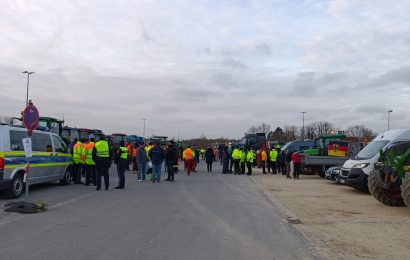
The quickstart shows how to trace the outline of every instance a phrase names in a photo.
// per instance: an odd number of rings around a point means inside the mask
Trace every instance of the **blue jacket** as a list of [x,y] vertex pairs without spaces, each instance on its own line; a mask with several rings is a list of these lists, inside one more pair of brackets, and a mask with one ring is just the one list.
[[149,156],[151,159],[153,164],[157,165],[162,163],[164,159],[164,150],[161,148],[156,146],[149,151]]
[[139,148],[138,147],[137,153],[137,157],[138,163],[143,164],[143,163],[147,163],[148,159],[146,152],[144,148],[145,147]]

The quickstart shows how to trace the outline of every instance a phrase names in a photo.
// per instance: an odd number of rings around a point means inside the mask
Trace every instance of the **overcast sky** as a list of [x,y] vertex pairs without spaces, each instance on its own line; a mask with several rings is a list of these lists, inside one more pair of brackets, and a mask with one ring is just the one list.
[[328,120],[341,129],[361,123],[378,132],[387,128],[387,110],[392,109],[391,128],[410,128],[410,0],[336,0],[332,1],[294,0],[217,0],[211,1],[193,0],[86,0],[2,0],[0,11],[0,115],[16,116],[24,108],[26,92],[26,76],[20,72],[28,69],[35,72],[30,79],[30,98],[34,100],[42,116],[64,117],[69,126],[103,129],[106,133],[119,132],[142,134],[143,118],[147,118],[146,133],[185,138],[198,137],[202,134],[208,137],[224,136],[238,138],[251,126],[265,122],[273,126],[302,125],[301,111],[306,111],[305,124],[318,120]]

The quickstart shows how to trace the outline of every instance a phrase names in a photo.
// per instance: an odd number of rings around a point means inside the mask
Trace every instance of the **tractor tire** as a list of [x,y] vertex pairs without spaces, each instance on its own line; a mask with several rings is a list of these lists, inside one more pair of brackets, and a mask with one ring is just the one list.
[[407,173],[405,177],[405,178],[402,179],[401,192],[402,197],[404,202],[407,206],[408,207],[410,207],[410,174]]
[[393,206],[397,207],[401,206],[405,206],[403,199],[401,197],[400,199],[392,197],[389,191],[381,187],[384,185],[384,181],[382,180],[380,175],[380,171],[376,169],[375,169],[369,174],[368,181],[368,186],[369,190],[373,197],[382,203],[389,206]]

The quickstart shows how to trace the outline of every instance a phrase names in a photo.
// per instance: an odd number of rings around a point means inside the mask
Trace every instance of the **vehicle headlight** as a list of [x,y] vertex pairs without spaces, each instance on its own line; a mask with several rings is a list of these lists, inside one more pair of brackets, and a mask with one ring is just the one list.
[[361,168],[361,169],[365,168],[370,164],[368,163],[360,163],[362,164],[357,164],[352,167],[353,168]]

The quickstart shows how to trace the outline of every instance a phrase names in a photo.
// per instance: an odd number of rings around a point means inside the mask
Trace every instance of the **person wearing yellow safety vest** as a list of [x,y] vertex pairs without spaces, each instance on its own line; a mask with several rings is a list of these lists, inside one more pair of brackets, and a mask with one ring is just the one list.
[[272,149],[269,154],[270,162],[271,166],[270,166],[272,169],[272,174],[277,174],[277,166],[276,168],[277,164],[278,152],[276,149]]
[[252,175],[252,166],[254,162],[256,157],[255,153],[251,150],[249,150],[248,152],[247,150],[246,157],[246,163],[248,171],[247,170],[247,175]]
[[240,173],[240,165],[241,153],[238,147],[235,146],[235,147],[232,153],[232,158],[234,165],[234,173],[235,175]]
[[261,155],[261,163],[263,171],[263,174],[267,174],[266,170],[265,170],[267,159],[267,153],[264,148],[263,150],[262,148]]
[[104,176],[105,190],[108,190],[109,186],[109,168],[111,167],[112,159],[112,152],[110,148],[109,144],[105,136],[101,136],[99,141],[95,143],[94,149],[93,150],[92,157],[94,161],[96,164],[96,172],[97,170],[96,179],[97,186],[96,190],[100,190],[101,188],[101,177]]
[[194,151],[189,147],[191,146],[187,146],[183,153],[183,159],[185,160],[186,164],[186,171],[188,176],[190,176],[191,170],[192,172],[195,166],[195,162],[194,159],[195,155]]
[[94,138],[91,138],[89,142],[84,146],[83,153],[82,153],[85,158],[85,165],[86,175],[85,182],[85,186],[89,186],[92,181],[95,187],[96,184],[96,180],[95,182],[96,177],[95,164],[94,160],[92,158],[92,152],[94,148],[95,144],[95,142]]
[[244,149],[242,148],[240,148],[240,165],[241,171],[240,169],[240,174],[245,174],[245,168],[246,154]]
[[118,166],[117,170],[118,178],[119,179],[118,184],[115,188],[116,189],[124,189],[125,187],[125,172],[128,162],[128,154],[129,150],[126,145],[125,147],[124,141],[120,141],[116,156],[118,157]]
[[75,184],[81,184],[81,175],[83,164],[83,157],[82,153],[83,147],[84,146],[82,142],[79,139],[75,145],[74,144],[73,151],[73,163],[74,161],[73,170],[73,180]]

